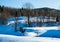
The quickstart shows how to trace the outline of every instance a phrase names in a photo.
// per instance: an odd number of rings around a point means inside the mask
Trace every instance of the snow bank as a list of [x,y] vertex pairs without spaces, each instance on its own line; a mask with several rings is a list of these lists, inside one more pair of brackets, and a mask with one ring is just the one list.
[[[27,32],[27,35],[31,37],[32,36],[33,37],[38,35],[42,35],[43,34],[49,30],[59,30],[58,27],[25,27],[24,29],[28,30],[31,29],[36,31],[34,32]],[[37,33],[38,33],[38,34],[37,35]]]
[[16,36],[8,35],[4,35],[0,34],[0,42],[60,42],[60,38],[54,38],[42,37],[34,37],[22,36]]

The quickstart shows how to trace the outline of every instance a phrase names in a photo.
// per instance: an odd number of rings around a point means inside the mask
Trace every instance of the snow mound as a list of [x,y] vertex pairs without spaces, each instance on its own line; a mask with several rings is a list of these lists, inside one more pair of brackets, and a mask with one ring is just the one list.
[[33,32],[29,32],[31,33],[27,33],[27,36],[33,37],[38,35],[37,34]]

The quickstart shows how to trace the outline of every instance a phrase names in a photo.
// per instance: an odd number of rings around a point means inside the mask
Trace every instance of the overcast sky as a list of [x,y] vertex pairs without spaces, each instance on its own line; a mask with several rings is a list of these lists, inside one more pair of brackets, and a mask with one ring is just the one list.
[[51,8],[60,9],[59,5],[60,7],[60,0],[0,0],[0,5],[2,5],[15,8],[21,8],[22,7],[24,3],[30,3],[35,7],[33,8],[38,8],[47,7]]

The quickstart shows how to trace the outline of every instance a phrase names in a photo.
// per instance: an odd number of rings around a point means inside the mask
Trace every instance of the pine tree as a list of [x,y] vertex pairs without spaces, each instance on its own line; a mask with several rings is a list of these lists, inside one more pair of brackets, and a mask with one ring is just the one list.
[[1,8],[1,12],[3,12],[3,10],[4,6],[3,6],[1,7],[0,8]]

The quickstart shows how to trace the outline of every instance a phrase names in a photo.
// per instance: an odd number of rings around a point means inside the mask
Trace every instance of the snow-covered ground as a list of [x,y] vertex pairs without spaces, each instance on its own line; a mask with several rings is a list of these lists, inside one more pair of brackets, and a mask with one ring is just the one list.
[[4,35],[0,34],[0,42],[60,42],[60,38],[56,38],[44,37],[34,37],[22,36],[16,36],[8,35]]
[[[17,22],[23,23],[27,23],[27,20],[18,20]],[[6,24],[7,25],[14,24],[15,22],[16,21],[11,21]]]
[[[7,25],[4,25],[0,24],[0,42],[59,42],[60,40],[60,27],[58,23],[57,22],[55,23],[54,21],[53,25],[58,25],[56,26],[49,26],[53,24],[49,23],[44,23],[43,25],[47,24],[46,25],[44,28],[44,26],[40,27],[36,27],[32,26],[34,27],[29,27],[25,25],[27,24],[28,26],[27,21],[28,20],[22,19],[22,16],[21,18],[18,18],[23,20],[18,20],[18,22],[19,22],[17,26],[18,26],[17,29],[18,31],[17,32],[13,31],[15,30],[15,22],[14,24],[15,20],[14,18],[10,20],[9,18]],[[20,28],[20,27],[24,27],[22,28],[26,30],[26,32],[24,34],[20,32],[22,31],[20,31],[19,32]],[[37,24],[36,25],[35,24],[36,23],[32,23],[30,24],[36,26]],[[33,19],[35,18],[31,18]],[[33,21],[34,21],[35,20],[33,20]],[[6,34],[8,35],[5,35]],[[14,35],[15,35],[15,36],[14,37]]]
[[[38,16],[40,17],[29,17],[29,21],[32,22],[38,22],[36,21],[40,22],[43,21],[41,22],[53,21],[51,22],[56,22],[56,18],[52,17],[49,18],[51,19],[46,19],[49,17]],[[27,23],[28,21],[28,17],[17,17],[18,19],[17,23],[18,22],[23,23]],[[7,21],[7,25],[15,23],[15,19],[16,21],[15,17],[13,18],[6,19]]]
[[60,42],[60,38],[56,38],[44,37],[34,37],[22,36],[16,36],[8,35],[4,35],[0,34],[0,42]]
[[[59,28],[58,27],[25,27],[24,29],[29,30],[29,29],[36,30],[34,32],[27,32],[27,34],[28,36],[38,36],[38,35],[41,35],[49,30],[59,30]],[[37,32],[37,33],[34,33]],[[38,33],[38,34],[37,33]]]
[[[9,20],[10,22],[9,23],[10,23],[10,25],[2,25],[2,24],[0,24],[0,34],[9,34],[10,35],[24,36],[19,30],[20,30],[20,27],[23,27],[24,29],[26,29],[26,33],[24,33],[25,34],[25,36],[30,36],[31,37],[39,36],[40,37],[40,35],[43,35],[44,34],[46,36],[46,35],[49,34],[49,36],[48,37],[51,36],[51,37],[59,37],[60,38],[60,36],[59,35],[60,35],[60,33],[59,33],[60,31],[59,30],[60,30],[60,27],[57,26],[50,26],[50,27],[48,27],[50,24],[49,23],[45,23],[45,24],[48,24],[48,26],[45,27],[25,27],[27,25],[25,24],[26,23],[24,19],[20,20],[18,22],[21,22],[21,23],[18,23],[18,25],[17,26],[19,26],[17,27],[18,32],[13,31],[15,30],[15,24],[14,21],[10,21],[10,19]],[[54,32],[53,34],[49,34],[48,32],[46,35],[44,33],[45,33],[48,31],[51,33],[52,30],[53,30],[53,32]],[[59,35],[55,35],[54,33],[59,34]],[[35,25],[34,23],[30,25]],[[13,18],[12,20],[14,20]],[[54,23],[57,24],[57,23]],[[28,24],[27,24],[28,25]],[[37,25],[37,24],[36,24]]]

